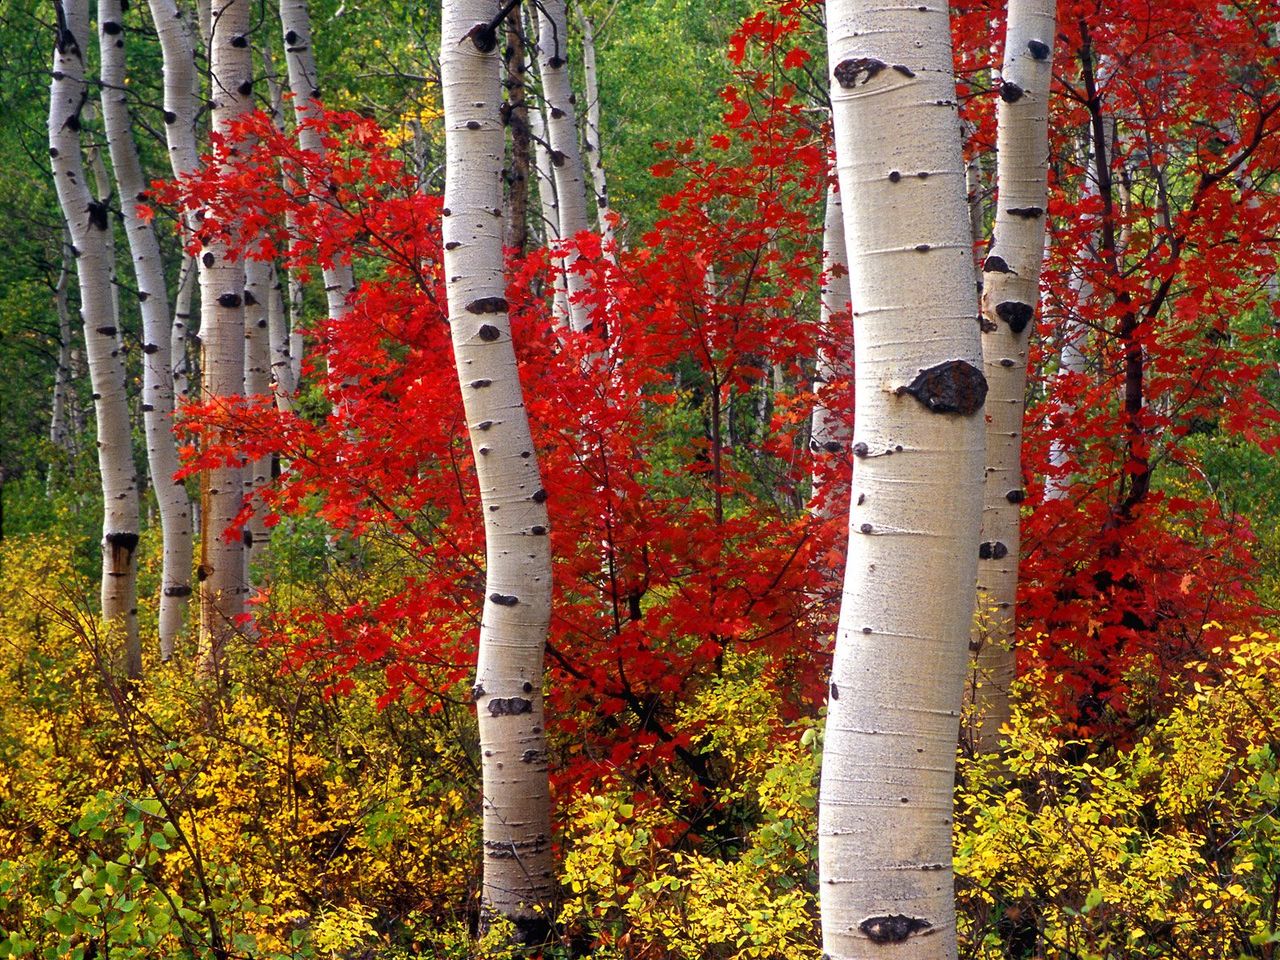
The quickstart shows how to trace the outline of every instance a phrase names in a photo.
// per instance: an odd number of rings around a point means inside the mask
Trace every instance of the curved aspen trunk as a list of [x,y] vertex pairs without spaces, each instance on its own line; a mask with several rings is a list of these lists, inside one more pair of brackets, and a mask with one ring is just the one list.
[[138,485],[133,463],[124,360],[116,326],[113,293],[109,208],[90,194],[81,155],[80,117],[88,93],[84,77],[85,45],[90,31],[86,0],[54,0],[57,19],[48,127],[49,147],[58,199],[67,221],[75,257],[97,426],[98,461],[104,497],[103,568],[101,595],[103,620],[123,634],[123,669],[130,679],[141,679],[142,664],[136,614],[136,550],[139,539]]
[[[585,200],[585,182],[582,158],[579,149],[574,100],[568,65],[569,49],[565,0],[543,0],[538,5],[538,35],[539,71],[547,113],[545,120],[551,169],[555,184],[559,216],[558,237],[569,242],[579,233],[589,229]],[[590,310],[577,297],[587,290],[586,278],[572,269],[579,257],[575,250],[567,250],[564,257],[564,279],[570,327],[575,332],[585,331],[590,323]]]
[[[830,346],[846,341],[851,335],[850,325],[844,318],[850,308],[850,288],[841,199],[837,188],[833,183],[827,189],[823,236],[823,272],[821,281],[819,326],[821,339],[818,353],[813,388],[820,396],[812,415],[809,448],[816,463],[850,456],[850,437],[846,421],[830,408],[831,395],[821,396],[821,391],[835,379],[849,376],[849,371]],[[830,519],[839,501],[840,491],[820,491],[821,472],[815,469],[812,473],[811,511],[821,519]]]
[[502,101],[495,0],[445,0],[441,63],[446,135],[446,178],[443,225],[448,304],[455,357],[479,484],[486,539],[486,585],[474,692],[482,747],[484,864],[482,910],[487,917],[502,916],[515,922],[521,941],[541,942],[550,926],[554,879],[550,840],[550,807],[542,696],[544,647],[550,618],[551,570],[546,502],[523,401],[508,316],[503,268],[502,173],[504,131],[498,110]]
[[[297,126],[298,141],[302,148],[323,157],[325,150],[319,130],[306,126],[305,122],[318,112],[321,93],[318,82],[307,0],[281,0],[280,12],[287,70]],[[336,322],[349,313],[347,298],[355,286],[351,265],[335,262],[322,268],[329,317]],[[313,201],[318,193],[310,190]]]
[[830,689],[820,794],[819,847],[823,949],[830,958],[955,958],[956,952],[951,826],[955,752],[973,608],[983,469],[983,379],[959,121],[957,116],[948,13],[946,6],[886,6],[859,0],[827,0],[835,144],[842,199],[857,353],[853,483],[848,556]]
[[987,463],[984,487],[983,528],[976,590],[985,612],[975,630],[977,684],[974,747],[981,752],[993,752],[999,748],[1001,726],[1009,719],[1009,689],[1015,675],[1016,596],[1020,553],[1020,506],[1024,498],[1021,458],[1029,340],[1039,299],[1039,280],[1044,253],[1048,160],[1048,106],[1055,24],[1055,0],[1010,0],[997,117],[996,209],[993,241],[983,265],[982,294],[984,371],[990,388],[987,400]]
[[138,216],[137,203],[143,199],[146,182],[133,139],[131,118],[126,99],[125,30],[121,0],[98,0],[98,19],[102,82],[102,112],[136,279],[143,325],[143,388],[142,406],[148,461],[158,506],[162,536],[162,567],[159,606],[159,647],[162,661],[172,658],[175,639],[181,631],[191,589],[193,538],[190,501],[185,486],[174,478],[180,466],[173,434],[174,394],[171,357],[173,329],[159,244],[151,223]]
[[583,47],[583,69],[586,100],[585,150],[590,158],[590,168],[597,211],[597,221],[607,251],[612,249],[615,239],[601,145],[600,99],[593,23],[580,6],[575,7],[582,31]]
[[[240,538],[229,540],[223,534],[236,518],[242,503],[242,466],[231,465],[210,469],[204,476],[201,517],[201,669],[210,674],[220,674],[225,644],[235,630],[237,618],[244,612],[244,544]],[[227,401],[242,395],[244,379],[244,295],[245,273],[243,264],[231,258],[227,243],[212,239],[201,252],[202,333],[202,390],[204,402]],[[234,119],[252,108],[252,59],[249,38],[251,11],[249,0],[214,0],[212,13],[211,64],[213,98],[213,130],[226,136]]]

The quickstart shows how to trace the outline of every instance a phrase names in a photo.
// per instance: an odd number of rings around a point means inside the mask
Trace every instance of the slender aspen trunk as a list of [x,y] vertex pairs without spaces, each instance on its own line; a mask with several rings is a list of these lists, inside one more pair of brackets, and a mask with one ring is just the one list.
[[130,679],[141,679],[142,664],[136,614],[136,550],[139,539],[138,488],[133,462],[124,361],[114,314],[109,210],[106,204],[94,198],[88,188],[81,155],[80,122],[87,95],[84,73],[86,43],[90,32],[86,0],[54,0],[57,19],[48,129],[50,153],[58,198],[66,218],[74,250],[97,425],[98,459],[104,497],[103,570],[101,596],[103,619],[123,635],[123,670]]
[[[534,163],[541,215],[541,234],[547,246],[555,245],[561,237],[559,204],[543,107],[542,103],[534,103],[527,109],[534,150]],[[563,263],[557,263],[554,268],[556,280],[553,292],[553,319],[558,328],[568,324],[569,311]]]
[[[292,409],[300,377],[301,332],[296,333],[297,361],[294,360],[295,334],[291,332],[291,324],[295,326],[301,322],[302,287],[292,268],[286,269],[290,310],[286,311],[284,284],[277,265],[272,263],[268,307],[268,340],[270,347],[270,372],[277,409],[285,413]],[[283,94],[270,44],[265,42],[260,49],[268,91],[269,107],[274,125],[281,130],[285,129]],[[285,189],[292,191],[294,181],[282,164],[281,176]],[[290,209],[286,214],[286,229],[292,236],[294,215]]]
[[[317,114],[321,97],[313,48],[307,0],[281,0],[280,11],[287,70],[297,126],[298,141],[302,148],[323,157],[326,151],[319,131],[305,123]],[[355,286],[351,265],[336,261],[330,265],[322,267],[329,317],[334,321],[339,321],[349,313],[347,298]],[[319,192],[308,184],[314,202]]]
[[[565,0],[543,0],[538,5],[538,32],[539,72],[547,111],[546,128],[549,143],[551,168],[555,183],[559,217],[559,238],[569,242],[579,233],[589,229],[585,203],[585,180],[576,124],[574,100],[568,64],[569,49]],[[564,281],[571,330],[577,332],[586,330],[590,324],[590,310],[578,297],[587,290],[586,278],[572,269],[579,257],[575,250],[566,250],[564,257]]]
[[[976,284],[980,295],[982,282],[981,265],[983,258],[980,252],[982,243],[985,239],[985,212],[983,202],[982,170],[979,156],[975,153],[965,163],[965,179],[973,252]],[[974,126],[967,120],[962,125],[964,140],[966,144],[973,135]]]
[[956,942],[951,834],[955,750],[966,667],[980,527],[985,383],[982,371],[964,172],[954,86],[948,10],[945,6],[886,6],[859,0],[827,0],[834,129],[858,358],[855,373],[854,468],[848,556],[830,688],[820,794],[819,849],[823,950],[830,958],[955,958]]
[[820,397],[813,410],[809,448],[815,462],[812,478],[810,509],[820,519],[830,519],[840,501],[840,491],[823,492],[820,488],[822,472],[815,466],[836,457],[847,458],[850,454],[850,436],[846,420],[829,406],[833,398],[821,394],[823,388],[838,378],[846,378],[850,372],[831,346],[848,340],[852,332],[847,318],[850,301],[850,290],[841,199],[837,188],[833,183],[827,189],[823,236],[823,270],[820,293],[820,340],[813,387]]
[[[244,544],[240,538],[226,539],[224,533],[237,517],[242,501],[242,466],[230,465],[211,469],[205,473],[201,514],[201,632],[200,657],[202,671],[220,675],[225,645],[236,628],[236,620],[244,611]],[[243,394],[244,370],[244,265],[232,257],[228,244],[218,238],[209,241],[200,255],[202,306],[202,394],[205,402],[217,403],[232,400]],[[226,137],[233,121],[252,108],[253,67],[249,34],[252,10],[249,0],[214,0],[212,9],[211,66],[213,96],[212,129]]]
[[198,269],[196,259],[190,255],[184,255],[180,271],[169,341],[169,348],[175,406],[188,399],[192,367],[189,351],[193,299],[198,286]]
[[974,629],[978,683],[975,695],[975,748],[983,753],[999,749],[1001,727],[1009,718],[1009,690],[1015,675],[1016,596],[1020,554],[1020,506],[1023,500],[1022,445],[1029,340],[1039,300],[1039,280],[1044,253],[1048,163],[1048,107],[1055,25],[1055,0],[1010,0],[997,115],[996,207],[993,240],[983,265],[982,294],[984,371],[990,390],[987,400],[987,463],[984,487],[983,528],[976,587],[984,613]]
[[580,5],[575,7],[582,32],[584,82],[586,98],[585,151],[588,155],[597,212],[597,220],[606,250],[612,249],[614,242],[614,230],[601,145],[600,99],[595,44],[594,25]]
[[193,537],[190,503],[184,484],[173,479],[180,466],[173,432],[174,396],[171,355],[172,324],[159,244],[153,226],[138,215],[137,204],[145,197],[146,181],[133,139],[131,117],[126,98],[125,30],[121,0],[98,0],[98,20],[102,82],[102,112],[135,274],[143,326],[143,387],[142,406],[148,462],[158,506],[162,536],[162,566],[159,605],[159,647],[162,661],[171,658],[176,637],[181,631],[191,591]]
[[510,168],[507,173],[508,197],[506,246],[523,255],[528,245],[528,216],[529,182],[532,165],[528,102],[527,97],[527,64],[524,41],[520,28],[520,14],[514,7],[508,14],[505,22],[506,44],[504,50],[504,84],[507,93],[506,116],[512,143]]
[[[68,411],[72,377],[72,329],[68,297],[69,281],[72,268],[71,240],[66,236],[62,245],[62,259],[54,294],[55,309],[58,320],[58,356],[53,391],[49,435],[50,442],[54,448],[70,456],[71,446],[69,434]],[[52,470],[49,479],[51,484]]]
[[[268,309],[271,293],[272,264],[254,259],[245,264],[244,357],[244,389],[247,396],[265,396],[271,393],[271,359],[268,338]],[[260,503],[254,501],[254,513],[244,530],[245,554],[245,583],[251,587],[256,585],[251,573],[254,564],[261,558],[268,541],[268,533]],[[244,496],[248,501],[270,482],[270,457],[250,461],[243,471],[242,481]]]
[[542,700],[544,647],[550,618],[551,571],[546,500],[523,401],[508,317],[502,251],[502,189],[503,129],[499,114],[502,101],[495,0],[445,0],[443,17],[441,67],[446,136],[446,176],[443,225],[445,269],[453,345],[479,485],[486,540],[486,581],[475,689],[482,752],[484,864],[482,907],[485,917],[503,916],[515,922],[521,941],[541,942],[550,926],[554,878],[550,841],[550,804]]

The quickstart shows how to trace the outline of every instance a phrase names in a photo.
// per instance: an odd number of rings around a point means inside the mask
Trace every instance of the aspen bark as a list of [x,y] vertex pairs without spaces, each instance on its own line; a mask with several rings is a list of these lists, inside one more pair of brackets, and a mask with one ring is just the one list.
[[49,147],[58,199],[67,221],[75,257],[96,421],[98,457],[104,498],[102,602],[102,618],[123,636],[123,670],[130,679],[141,679],[142,664],[136,614],[136,550],[139,539],[138,485],[133,463],[124,360],[114,313],[109,208],[90,193],[81,156],[80,121],[88,93],[84,75],[86,42],[90,32],[86,0],[55,0],[56,28],[48,128]]
[[[286,311],[284,285],[277,265],[272,263],[268,309],[268,340],[270,348],[270,370],[277,409],[284,413],[291,410],[299,382],[302,346],[300,329],[290,330],[301,322],[302,287],[293,268],[286,269],[290,309]],[[270,44],[263,44],[260,49],[268,91],[268,103],[274,125],[281,130],[285,129],[283,94]],[[281,164],[281,179],[286,190],[293,191],[293,179]],[[293,235],[295,216],[291,209],[286,211],[286,230]]]
[[[310,19],[306,0],[281,0],[280,12],[287,70],[297,126],[298,142],[302,148],[323,157],[326,151],[319,130],[306,123],[319,113],[320,90],[313,48]],[[349,311],[347,300],[355,285],[351,266],[337,260],[322,267],[329,318],[339,322]],[[309,182],[307,186],[314,203],[319,192]]]
[[[54,292],[54,301],[58,324],[58,357],[55,375],[50,419],[49,438],[52,446],[70,457],[72,450],[68,420],[68,411],[72,378],[72,330],[68,296],[69,280],[72,267],[71,243],[68,236],[61,245],[62,249],[60,269]],[[52,486],[52,469],[49,476],[50,490]]]
[[174,406],[171,353],[172,326],[160,247],[153,226],[138,215],[137,204],[145,197],[146,181],[133,139],[131,118],[126,98],[125,28],[121,0],[98,0],[98,20],[102,83],[102,110],[110,155],[121,200],[122,215],[132,258],[143,325],[143,365],[142,406],[148,463],[158,506],[162,536],[162,566],[159,605],[159,644],[161,660],[171,659],[176,636],[180,633],[191,592],[193,538],[190,503],[184,484],[174,479],[180,465],[172,429]]
[[[271,359],[268,338],[268,306],[271,295],[272,264],[254,259],[245,263],[244,324],[244,389],[247,396],[268,396],[271,392]],[[263,457],[249,462],[243,471],[242,483],[245,499],[253,502],[253,515],[244,529],[245,557],[245,584],[252,587],[255,582],[251,574],[253,567],[261,558],[268,539],[261,502],[253,501],[253,495],[260,492],[270,481],[270,457]]]
[[996,207],[993,240],[983,265],[982,294],[984,371],[990,390],[987,400],[987,465],[985,474],[982,542],[979,555],[977,590],[984,614],[975,627],[976,673],[974,747],[983,753],[998,750],[1000,728],[1009,718],[1009,690],[1015,675],[1016,596],[1020,553],[1020,506],[1023,500],[1022,444],[1029,341],[1039,299],[1039,280],[1044,252],[1048,162],[1048,106],[1055,24],[1055,0],[1010,0],[997,117]]
[[506,44],[504,50],[504,85],[507,93],[506,110],[507,124],[511,133],[511,163],[507,173],[508,197],[506,246],[523,256],[528,245],[528,214],[529,182],[532,165],[531,153],[532,149],[527,92],[527,61],[524,41],[520,28],[520,14],[514,7],[508,14],[505,21]]
[[188,398],[192,367],[189,354],[189,337],[191,326],[193,297],[198,287],[198,269],[195,258],[190,255],[184,255],[180,271],[169,341],[169,349],[175,406]]
[[611,250],[615,242],[612,213],[610,207],[601,143],[600,99],[596,55],[594,25],[579,4],[576,9],[582,32],[584,85],[586,98],[586,110],[584,134],[585,150],[589,157],[589,163],[597,212],[597,220],[606,250]]
[[[827,189],[823,234],[823,269],[820,292],[819,346],[813,387],[819,397],[812,414],[809,448],[816,464],[850,456],[850,436],[846,420],[830,405],[833,398],[821,391],[837,378],[847,378],[850,371],[834,351],[832,346],[851,339],[851,324],[847,321],[850,299],[849,278],[840,193],[834,183]],[[840,491],[823,492],[820,487],[822,472],[815,468],[812,474],[811,511],[821,519],[830,519],[840,499]]]
[[[550,247],[560,240],[560,213],[543,105],[535,101],[527,110],[534,155],[533,160],[541,214],[541,234],[545,244]],[[568,324],[569,313],[563,262],[556,262],[552,267],[556,277],[553,293],[553,319],[558,329]]]
[[[568,64],[569,49],[565,0],[543,0],[538,5],[538,33],[539,71],[547,113],[545,122],[550,155],[551,170],[555,183],[559,217],[558,237],[569,244],[577,234],[589,229],[585,201],[585,182],[582,158],[579,149],[574,100]],[[564,251],[564,284],[570,327],[575,332],[585,331],[590,324],[590,312],[579,296],[587,291],[586,277],[572,269],[580,255],[571,246]]]
[[[232,464],[208,469],[203,479],[201,519],[200,648],[201,669],[210,674],[220,673],[226,643],[235,630],[237,618],[244,612],[244,544],[240,538],[229,539],[223,535],[237,517],[242,501],[242,466]],[[244,378],[244,265],[232,257],[228,243],[216,237],[207,243],[200,255],[200,279],[202,307],[201,339],[203,348],[202,391],[204,402],[227,402],[242,395]],[[249,33],[252,10],[248,0],[213,0],[210,43],[213,99],[212,126],[215,132],[228,137],[232,122],[253,107],[253,70]]]
[[948,15],[946,6],[886,6],[859,0],[827,0],[834,130],[858,357],[855,373],[854,467],[848,557],[829,695],[819,812],[820,895],[824,952],[834,960],[850,958],[955,958],[956,942],[951,833],[955,751],[973,608],[983,471],[983,377]]
[[482,909],[485,916],[512,919],[523,942],[541,942],[550,926],[554,878],[550,841],[550,807],[542,697],[544,648],[550,619],[551,572],[548,516],[510,333],[503,268],[502,171],[504,135],[499,112],[502,99],[497,34],[498,0],[445,0],[443,18],[441,67],[446,136],[446,175],[443,224],[445,270],[453,346],[480,491],[486,543],[486,581],[475,688],[482,754],[484,862]]

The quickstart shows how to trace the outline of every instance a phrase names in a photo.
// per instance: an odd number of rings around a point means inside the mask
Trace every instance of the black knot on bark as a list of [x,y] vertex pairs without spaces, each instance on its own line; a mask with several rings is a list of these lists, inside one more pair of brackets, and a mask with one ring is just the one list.
[[495,326],[488,324],[484,324],[479,327],[477,334],[480,340],[487,342],[492,342],[497,340],[500,336],[500,330]]
[[548,66],[554,69],[560,69],[566,65],[566,59],[558,55],[554,55],[548,59]]
[[132,554],[139,544],[139,534],[131,532],[114,532],[105,535],[105,540],[113,552],[118,551],[127,555]]
[[553,119],[562,119],[566,116],[566,112],[560,108],[552,106],[550,109],[550,114]]
[[246,290],[244,297],[244,302],[246,306],[255,306],[258,302],[256,298],[251,292]]
[[102,24],[102,32],[107,35],[114,36],[122,33],[123,28],[119,23],[112,21],[107,21]]
[[1001,81],[999,88],[999,92],[1002,99],[1007,103],[1015,103],[1023,97],[1024,93],[1023,89],[1017,84],[1007,81]]
[[565,163],[566,157],[562,151],[556,150],[552,150],[550,155],[553,166],[560,167]]
[[251,80],[246,80],[239,85],[237,89],[240,95],[245,96],[249,96],[253,90],[253,85]]
[[488,708],[491,716],[512,716],[532,712],[532,703],[529,699],[517,697],[509,698],[494,698],[489,701]]
[[107,325],[109,326],[103,326],[96,328],[96,331],[99,335],[111,337],[115,336],[117,332],[117,328],[114,326]]
[[218,297],[217,303],[224,308],[232,309],[240,307],[242,303],[242,299],[240,295],[236,293],[224,293]]
[[90,225],[95,228],[104,231],[108,229],[108,215],[109,209],[106,203],[95,200],[89,202],[87,211]]
[[860,81],[864,85],[887,67],[886,63],[874,58],[851,58],[842,61],[834,67],[833,75],[842,88],[850,89],[858,85],[860,77],[866,76]]
[[957,413],[963,415],[970,415],[982,409],[988,389],[987,381],[981,371],[967,361],[957,359],[946,361],[921,371],[909,385],[897,388],[897,394],[910,394],[933,413]]
[[1008,549],[1006,545],[999,541],[993,541],[980,543],[979,554],[979,558],[986,560],[999,560],[1005,558],[1008,554]]
[[[1010,358],[1001,358],[999,362],[1000,366],[1006,368],[1010,368],[1015,365],[1015,361]],[[995,325],[992,325],[991,330],[996,329]]]
[[900,64],[893,64],[892,69],[902,75],[909,78],[914,78],[916,73],[907,66]]
[[997,304],[995,310],[999,319],[1005,322],[1014,334],[1019,334],[1025,330],[1032,320],[1034,315],[1034,308],[1029,304],[1018,301],[1006,301]]
[[458,241],[449,241],[444,244],[444,249],[447,251],[451,251],[461,246],[461,243]]
[[1004,258],[997,255],[990,255],[985,258],[982,268],[983,272],[1002,273],[1008,273],[1012,272]]
[[290,29],[285,35],[285,42],[291,45],[297,43],[299,38],[296,32]]
[[828,441],[822,444],[822,449],[826,452],[832,454],[839,453],[842,449],[842,445],[839,441]]
[[839,700],[839,693],[838,688],[835,682],[830,682],[830,698],[833,700]]
[[486,388],[490,386],[492,381],[488,379],[478,379],[469,383],[469,386],[474,389]]
[[489,420],[485,420],[475,425],[475,429],[479,431],[488,431],[493,425],[493,421]]
[[231,38],[231,46],[238,49],[243,49],[249,46],[249,42],[247,36],[241,34]]
[[858,927],[873,943],[897,943],[902,942],[912,935],[931,928],[932,924],[928,920],[900,915],[891,915],[865,919]]
[[534,503],[544,503],[548,498],[548,492],[544,489],[540,489],[532,494],[530,498]]
[[1027,47],[1030,54],[1033,59],[1039,61],[1045,61],[1049,56],[1051,51],[1049,46],[1045,43],[1037,39],[1033,39],[1028,42]]
[[212,267],[216,261],[215,255],[211,252],[205,252],[202,256],[202,261],[205,267]]
[[473,700],[477,701],[483,697],[485,693],[484,687],[480,682],[474,685],[472,692]]
[[1008,208],[1006,212],[1010,215],[1024,219],[1036,219],[1042,217],[1044,212],[1043,208],[1036,206],[1023,207]]
[[464,35],[463,40],[470,39],[477,50],[483,53],[488,53],[496,49],[497,43],[495,27],[489,23],[479,23],[474,26]]
[[1016,504],[1023,502],[1025,499],[1025,492],[1020,489],[1015,489],[1007,492],[1005,496],[1007,501],[1011,503]]
[[470,313],[480,315],[486,314],[505,313],[509,307],[507,301],[501,297],[482,297],[467,303],[464,309]]
[[59,153],[58,149],[54,147],[49,147],[49,155],[52,159],[58,157]]
[[498,605],[512,607],[518,604],[519,600],[516,596],[499,594],[495,592],[489,595],[489,600]]
[[192,592],[192,588],[188,585],[181,585],[179,586],[165,587],[162,594],[167,597],[183,597],[190,596]]
[[144,343],[142,347],[143,354],[153,355],[159,351],[159,345],[152,343]]
[[546,527],[541,525],[535,525],[530,528],[530,532],[532,535],[539,536],[546,535],[548,531]]

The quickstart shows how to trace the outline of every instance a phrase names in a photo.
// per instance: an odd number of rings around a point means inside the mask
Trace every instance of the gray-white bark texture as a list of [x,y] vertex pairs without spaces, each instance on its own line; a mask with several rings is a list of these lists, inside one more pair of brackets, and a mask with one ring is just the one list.
[[597,222],[607,251],[611,249],[615,239],[601,144],[601,113],[594,26],[592,21],[580,5],[575,7],[582,31],[583,73],[586,103],[584,135],[585,151],[588,155],[597,212]]
[[947,6],[887,6],[860,0],[827,0],[833,119],[856,341],[854,467],[848,555],[829,695],[819,810],[820,901],[824,952],[831,958],[955,958],[956,944],[951,839],[955,752],[972,614],[981,506],[983,445],[981,352]]
[[[584,170],[578,139],[573,90],[569,70],[569,48],[565,0],[542,0],[538,5],[538,52],[539,74],[547,113],[545,119],[551,169],[555,184],[559,218],[558,235],[563,241],[571,241],[578,233],[588,230]],[[590,323],[590,310],[579,298],[587,289],[586,278],[572,269],[580,256],[571,248],[564,255],[564,279],[570,327],[575,332],[585,331]]]
[[443,15],[441,67],[446,136],[446,175],[443,224],[445,276],[453,346],[479,484],[486,539],[486,582],[474,694],[478,713],[483,777],[483,913],[513,920],[522,940],[539,941],[549,926],[554,880],[550,841],[550,807],[542,694],[544,649],[550,617],[551,573],[548,516],[510,332],[503,267],[502,169],[504,154],[499,44],[494,32],[498,0],[445,0]]
[[[268,312],[271,295],[272,265],[266,261],[252,260],[245,264],[244,357],[244,388],[247,396],[271,396],[271,365]],[[261,559],[268,541],[268,530],[264,523],[265,515],[260,501],[252,498],[270,482],[270,456],[250,461],[243,471],[242,484],[246,501],[253,503],[253,514],[245,528],[245,584],[256,586],[252,573],[254,566]]]
[[[297,125],[298,142],[302,148],[323,157],[325,153],[320,131],[305,122],[316,115],[321,94],[312,42],[311,24],[306,0],[281,0],[280,9],[287,69]],[[349,264],[336,261],[322,268],[329,317],[337,322],[349,313],[347,298],[355,287],[352,269]],[[313,184],[307,184],[314,203],[320,193]]]
[[1020,552],[1020,512],[1023,499],[1022,444],[1029,341],[1040,297],[1039,282],[1044,251],[1048,161],[1048,107],[1055,25],[1055,0],[1010,0],[997,117],[996,211],[992,244],[983,265],[982,294],[984,371],[988,383],[986,447],[982,543],[979,557],[977,590],[983,614],[975,628],[977,687],[975,698],[974,748],[986,753],[999,749],[999,729],[1009,718],[1009,689],[1015,674],[1015,608]]
[[101,599],[103,620],[122,636],[122,665],[126,676],[137,680],[143,674],[136,613],[136,550],[139,540],[138,482],[133,463],[124,360],[114,304],[110,213],[107,203],[92,196],[87,184],[80,143],[81,112],[88,93],[84,75],[86,46],[90,28],[86,0],[55,0],[56,28],[48,123],[49,148],[57,194],[68,226],[75,258],[96,422],[98,458],[104,501]]
[[132,135],[132,121],[126,97],[126,66],[125,27],[121,0],[98,0],[98,20],[102,90],[102,113],[137,285],[143,328],[143,363],[142,406],[148,463],[158,508],[162,537],[162,565],[159,604],[159,645],[161,660],[171,659],[176,638],[181,631],[191,592],[193,538],[190,501],[184,484],[174,479],[180,465],[173,433],[174,395],[171,355],[172,322],[159,243],[152,224],[138,215],[137,204],[144,199],[147,184]]
[[812,414],[809,447],[815,462],[812,478],[811,508],[816,516],[826,520],[834,515],[840,499],[840,491],[821,491],[822,471],[816,468],[818,464],[832,462],[833,457],[849,458],[851,443],[847,419],[830,406],[834,398],[822,391],[837,378],[848,378],[850,371],[842,361],[834,345],[851,340],[852,332],[849,317],[850,291],[842,206],[839,192],[834,184],[827,189],[823,234],[823,272],[821,281],[819,329],[821,340],[818,352],[813,386],[819,397]]
[[[244,546],[242,539],[223,536],[235,519],[242,504],[242,468],[235,464],[209,469],[202,478],[201,543],[201,667],[207,673],[220,673],[225,644],[236,628],[236,619],[245,611]],[[202,391],[204,402],[230,402],[244,393],[244,264],[232,258],[228,243],[218,238],[209,240],[199,256],[202,309],[201,339],[203,348]],[[212,129],[227,137],[232,123],[242,114],[253,108],[253,66],[249,34],[252,10],[249,0],[213,0],[211,26]]]

